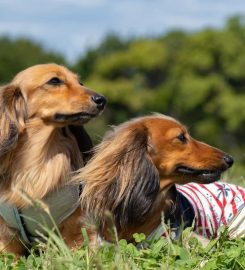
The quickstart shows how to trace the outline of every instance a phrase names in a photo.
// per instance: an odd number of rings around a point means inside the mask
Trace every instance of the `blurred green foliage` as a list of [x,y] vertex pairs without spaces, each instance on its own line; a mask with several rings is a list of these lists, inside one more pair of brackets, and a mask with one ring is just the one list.
[[48,52],[39,44],[32,41],[24,38],[16,39],[16,40],[8,38],[7,36],[0,37],[0,83],[2,84],[8,82],[20,71],[30,66],[41,63],[54,62],[61,64],[65,63],[64,57],[56,53]]
[[[180,31],[173,31],[163,36],[151,38],[134,39],[130,41],[124,41],[115,35],[108,36],[98,48],[92,50],[79,61],[75,68],[80,74],[86,74],[86,84],[107,96],[109,100],[109,106],[104,115],[104,123],[117,124],[132,117],[157,111],[166,114],[172,115],[187,125],[193,136],[217,146],[234,155],[239,164],[243,164],[245,159],[245,71],[245,25],[243,17],[234,17],[228,20],[224,28],[219,30],[207,29],[194,33],[187,33]],[[94,56],[88,71],[83,63],[87,61],[89,54]]]
[[[136,116],[148,114],[152,112],[159,112],[173,116],[185,123],[194,137],[221,148],[235,156],[237,162],[244,167],[245,155],[245,40],[245,19],[241,15],[229,19],[223,29],[206,29],[193,33],[189,33],[182,31],[173,31],[161,36],[156,37],[124,39],[117,35],[113,34],[108,35],[98,47],[89,50],[70,67],[79,74],[87,86],[107,96],[109,104],[103,116],[87,125],[91,134],[96,140],[100,140],[108,126],[120,123]],[[26,67],[37,63],[50,62],[55,62],[68,65],[63,57],[55,53],[46,52],[40,45],[24,39],[13,40],[3,37],[0,41],[0,82],[3,83],[10,80],[17,72]]]

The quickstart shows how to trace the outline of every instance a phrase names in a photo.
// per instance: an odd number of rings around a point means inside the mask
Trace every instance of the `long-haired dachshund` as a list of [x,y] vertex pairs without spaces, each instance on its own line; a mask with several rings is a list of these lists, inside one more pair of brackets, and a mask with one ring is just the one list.
[[[85,156],[81,153],[90,149],[91,145],[90,138],[81,126],[103,111],[106,101],[104,97],[88,89],[79,81],[79,77],[63,66],[52,64],[44,64],[31,67],[17,74],[11,83],[0,88],[0,217],[0,251],[12,252],[19,256],[25,252],[25,248],[30,246],[34,241],[47,233],[42,227],[48,225],[49,230],[54,227],[53,221],[49,218],[47,212],[51,214],[67,244],[72,247],[81,241],[81,212],[79,204],[79,187],[69,184],[71,172],[83,166]],[[43,210],[32,204],[37,200],[44,200]]]
[[[161,213],[164,213],[165,220],[178,237],[182,222],[186,228],[194,223],[196,232],[208,237],[216,234],[219,226],[228,223],[230,219],[238,213],[245,203],[245,190],[239,187],[218,182],[212,183],[219,180],[222,173],[232,166],[233,160],[230,156],[218,149],[193,139],[184,126],[174,119],[160,114],[156,115],[138,118],[120,125],[107,135],[95,149],[95,154],[86,166],[80,170],[75,177],[75,181],[83,181],[82,206],[86,211],[88,216],[93,217],[100,226],[99,231],[100,235],[107,240],[111,240],[108,228],[110,224],[106,211],[111,211],[117,230],[119,238],[124,238],[131,242],[133,233],[142,232],[148,236],[155,231],[159,233],[158,227],[161,222]],[[165,233],[161,230],[161,234]]]

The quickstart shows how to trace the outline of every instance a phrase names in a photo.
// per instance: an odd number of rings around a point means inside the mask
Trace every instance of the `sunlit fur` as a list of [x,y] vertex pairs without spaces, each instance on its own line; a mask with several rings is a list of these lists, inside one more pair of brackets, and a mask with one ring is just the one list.
[[[110,239],[108,232],[108,215],[106,215],[107,210],[111,212],[114,221],[118,231],[119,238],[124,238],[131,241],[133,232],[141,232],[148,234],[160,223],[161,211],[168,212],[172,206],[171,188],[175,183],[182,184],[192,181],[201,182],[205,182],[205,179],[191,177],[177,172],[176,168],[181,165],[197,169],[204,170],[224,171],[227,167],[223,158],[225,153],[206,144],[197,141],[190,137],[185,127],[174,119],[160,114],[138,118],[118,126],[113,131],[106,135],[102,142],[95,149],[94,156],[84,168],[80,169],[74,180],[77,181],[83,181],[84,187],[81,198],[82,206],[89,217],[99,224],[99,231],[103,238]],[[178,136],[183,133],[188,142],[184,143],[179,140]],[[213,179],[207,179],[207,183],[213,181]]]
[[[41,199],[48,193],[69,182],[71,172],[83,166],[83,157],[81,153],[82,148],[87,149],[90,142],[88,136],[81,125],[91,119],[87,116],[76,121],[64,120],[60,121],[56,121],[56,114],[73,115],[81,112],[86,113],[94,117],[100,112],[91,98],[95,93],[80,84],[78,76],[73,73],[65,67],[54,64],[44,64],[31,67],[17,74],[11,83],[0,88],[0,199],[8,202],[20,208],[28,206],[28,202],[21,195],[21,193],[27,194],[34,199]],[[0,220],[0,250],[4,249],[16,253],[16,248],[20,245],[20,251],[23,251],[23,245],[14,243],[11,239],[15,233],[9,229],[3,220]],[[59,85],[53,85],[47,82],[54,77],[61,79],[63,83]],[[78,128],[78,133],[81,137],[74,136],[73,131]],[[75,239],[66,239],[67,242],[72,241]],[[65,225],[61,224],[61,229]]]

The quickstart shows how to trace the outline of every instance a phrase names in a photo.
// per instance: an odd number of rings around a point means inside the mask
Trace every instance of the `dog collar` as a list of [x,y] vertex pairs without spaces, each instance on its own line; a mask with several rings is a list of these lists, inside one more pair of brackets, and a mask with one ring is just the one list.
[[47,230],[54,230],[60,224],[76,210],[79,204],[79,186],[71,185],[63,186],[63,187],[48,194],[42,201],[42,203],[33,203],[33,205],[27,208],[19,209],[10,204],[3,202],[0,203],[0,214],[8,225],[12,228],[17,230],[20,235],[20,240],[26,245],[31,246],[35,243],[43,239],[42,235],[48,235]]

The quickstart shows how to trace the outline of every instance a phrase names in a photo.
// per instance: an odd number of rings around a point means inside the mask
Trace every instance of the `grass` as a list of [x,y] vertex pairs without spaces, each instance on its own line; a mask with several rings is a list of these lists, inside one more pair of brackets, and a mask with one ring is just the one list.
[[[178,241],[172,241],[169,237],[146,241],[143,234],[134,234],[136,246],[123,240],[118,241],[114,244],[108,243],[104,243],[99,246],[91,248],[87,240],[81,248],[75,251],[70,251],[66,246],[62,239],[55,233],[48,230],[47,244],[40,244],[38,248],[30,250],[30,255],[27,257],[22,257],[16,262],[11,254],[4,254],[0,255],[0,270],[22,270],[26,269],[31,270],[35,269],[42,270],[76,270],[85,269],[83,270],[97,269],[101,270],[105,269],[112,270],[161,269],[176,270],[189,269],[218,270],[240,270],[245,269],[245,238],[239,239],[229,240],[226,231],[222,231],[219,239],[211,240],[207,247],[203,247],[201,243],[191,234],[191,228],[187,228],[182,234]],[[245,186],[244,177],[238,177],[234,179],[231,174],[227,174],[224,179],[230,182],[233,178],[238,185]],[[86,240],[86,232],[82,231],[83,234]]]
[[245,174],[244,176],[245,169],[244,165],[238,164],[234,164],[222,177],[223,180],[227,182],[236,184],[240,186],[245,187]]
[[1,255],[0,262],[0,269],[31,269],[38,269],[42,270],[51,269],[57,270],[100,269],[113,269],[117,270],[142,269],[203,269],[207,270],[216,269],[245,269],[245,239],[228,240],[225,230],[221,235],[220,239],[211,241],[208,246],[204,248],[197,239],[191,236],[191,229],[189,228],[182,233],[182,237],[177,241],[173,241],[169,238],[161,238],[148,242],[144,241],[144,235],[140,234],[135,234],[135,239],[138,243],[138,247],[121,239],[117,244],[105,243],[98,247],[90,248],[87,243],[77,251],[72,252],[67,248],[62,240],[53,233],[50,237],[47,244],[42,246],[37,250],[33,249],[28,257],[22,257],[18,262],[14,262],[13,255]]

